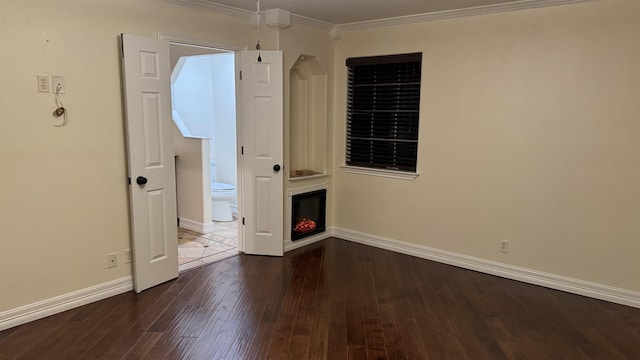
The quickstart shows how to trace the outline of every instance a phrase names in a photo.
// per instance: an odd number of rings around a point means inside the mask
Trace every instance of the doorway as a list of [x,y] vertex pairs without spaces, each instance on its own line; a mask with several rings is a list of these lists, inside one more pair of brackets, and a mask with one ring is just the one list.
[[[178,276],[176,183],[181,172],[175,172],[174,159],[178,157],[173,150],[173,130],[178,131],[173,121],[171,105],[170,43],[186,43],[177,38],[158,33],[159,39],[121,33],[122,65],[127,141],[128,172],[131,186],[129,185],[135,291],[140,292]],[[238,162],[238,218],[243,220],[238,233],[238,250],[244,253],[258,255],[283,256],[283,187],[284,177],[282,171],[283,151],[283,55],[281,50],[257,51],[234,49],[235,56],[237,88],[236,93],[238,116],[236,120],[237,140],[242,139],[241,145],[235,149]],[[200,151],[200,165],[193,168],[199,176],[194,177],[200,190],[200,203],[204,204],[209,180],[204,170],[202,151]],[[210,223],[205,213],[205,219],[186,224],[198,227],[200,235]],[[196,210],[203,214],[208,210],[205,205]]]
[[236,151],[235,76],[233,51],[170,42],[172,116],[174,121],[174,147],[176,151],[176,173],[178,212],[178,253],[179,271],[185,271],[238,254],[238,171]]

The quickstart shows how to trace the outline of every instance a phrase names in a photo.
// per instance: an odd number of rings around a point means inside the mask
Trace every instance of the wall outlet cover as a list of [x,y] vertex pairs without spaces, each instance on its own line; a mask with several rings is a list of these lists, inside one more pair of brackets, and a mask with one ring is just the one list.
[[43,93],[50,93],[51,91],[51,81],[49,75],[36,75],[37,79],[37,84],[38,92]]

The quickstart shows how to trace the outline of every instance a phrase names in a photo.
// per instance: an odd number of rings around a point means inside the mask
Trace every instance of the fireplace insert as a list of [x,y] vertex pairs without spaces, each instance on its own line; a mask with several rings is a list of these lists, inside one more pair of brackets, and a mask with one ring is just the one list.
[[299,194],[292,197],[292,214],[291,225],[292,223],[291,236],[291,240],[297,240],[326,231],[326,189]]

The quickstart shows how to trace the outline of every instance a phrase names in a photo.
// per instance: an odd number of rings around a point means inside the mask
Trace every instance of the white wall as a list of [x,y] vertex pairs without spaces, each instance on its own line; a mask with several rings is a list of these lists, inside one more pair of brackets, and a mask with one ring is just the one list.
[[[235,91],[235,59],[233,53],[217,54],[210,58],[210,63],[212,79],[213,125],[215,129],[214,133],[213,144],[211,148],[211,159],[216,161],[216,181],[233,185],[237,187],[237,167],[236,144],[236,114]],[[237,195],[231,201],[231,203],[237,205]]]
[[[335,227],[540,271],[635,291],[639,291],[638,258],[640,251],[640,61],[640,2],[631,0],[585,2],[587,3],[344,32],[337,44],[334,119],[334,183],[332,220]],[[422,51],[423,56],[418,179],[407,181],[345,173],[339,166],[344,164],[346,78],[344,60],[349,57],[390,54]],[[498,252],[499,239],[510,240],[510,253]]]
[[[192,161],[185,157],[195,155],[199,158],[195,163],[199,164],[206,159],[206,166],[202,170],[209,176],[209,158],[216,161],[216,181],[237,186],[236,126],[235,81],[235,55],[231,52],[192,56],[182,47],[172,46],[172,50],[178,47],[185,58],[172,88],[175,109],[189,131],[190,136],[208,138],[207,145],[211,152],[203,159],[200,153],[186,150],[192,144],[201,146],[200,141],[178,140],[185,145],[180,147],[180,163]],[[179,178],[186,182],[184,191],[177,193],[189,193],[201,187],[192,185],[201,183],[203,176],[193,171],[188,171],[192,176],[187,177],[186,173],[181,173],[182,165],[179,169]],[[179,198],[179,215],[186,214],[197,215],[187,208],[202,208],[202,196],[191,199]],[[210,203],[210,189],[208,180],[205,195],[205,203]],[[212,219],[205,220],[200,216],[195,218],[187,216],[191,220],[207,223]],[[237,205],[237,196],[233,196],[232,204]],[[198,203],[192,202],[199,199]]]
[[214,108],[211,102],[213,95],[211,60],[212,55],[200,55],[187,57],[177,76],[175,81],[172,85],[173,110],[177,112],[187,128],[191,136],[203,138],[214,138]]
[[176,154],[176,184],[177,206],[177,214],[183,225],[187,222],[191,224],[202,224],[201,227],[210,226],[212,219],[212,210],[210,190],[209,158],[210,149],[208,139],[190,138],[183,137],[176,127],[174,127],[173,138],[174,150]]
[[327,74],[316,57],[304,56],[295,63],[289,72],[290,80],[289,86],[290,92],[290,108],[289,145],[293,151],[289,152],[289,170],[304,170],[308,169],[321,174],[326,172],[326,156],[327,148],[326,120],[328,111],[327,106]]

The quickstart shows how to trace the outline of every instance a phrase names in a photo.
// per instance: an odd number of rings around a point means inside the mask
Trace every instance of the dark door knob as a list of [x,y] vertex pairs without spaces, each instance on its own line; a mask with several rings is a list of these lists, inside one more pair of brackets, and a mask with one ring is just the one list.
[[142,176],[138,176],[136,180],[136,183],[139,185],[144,185],[148,182],[147,178]]
[[273,166],[273,170],[276,172],[279,172],[281,168],[281,166],[277,164]]

